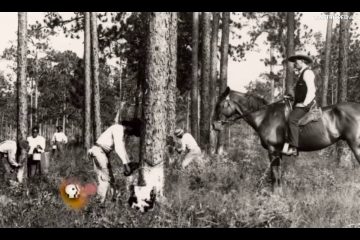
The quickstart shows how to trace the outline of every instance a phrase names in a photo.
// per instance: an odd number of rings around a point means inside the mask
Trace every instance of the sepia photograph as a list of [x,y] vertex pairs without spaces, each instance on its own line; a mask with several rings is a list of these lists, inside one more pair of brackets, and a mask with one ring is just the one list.
[[360,12],[0,12],[0,170],[0,228],[360,228]]

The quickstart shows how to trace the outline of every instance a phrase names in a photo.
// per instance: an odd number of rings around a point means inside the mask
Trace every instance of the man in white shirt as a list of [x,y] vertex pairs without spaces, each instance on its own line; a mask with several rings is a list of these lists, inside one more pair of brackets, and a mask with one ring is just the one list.
[[[16,141],[11,140],[7,140],[0,143],[0,153],[1,159],[5,159],[8,161],[4,162],[3,162],[7,173],[12,172],[14,168],[18,168],[21,167],[21,164],[17,163],[16,158],[16,156],[18,148]],[[24,149],[28,150],[30,144],[26,141],[21,141],[19,144],[19,149]]]
[[37,169],[41,175],[40,161],[34,161],[33,159],[34,153],[43,153],[45,150],[46,145],[46,141],[45,138],[39,135],[39,128],[35,126],[32,130],[32,136],[29,136],[27,139],[28,142],[30,147],[28,153],[28,177],[33,177],[35,174]]
[[97,175],[98,180],[98,184],[97,193],[100,197],[101,203],[104,203],[109,188],[114,195],[115,190],[113,186],[114,182],[114,178],[111,169],[111,165],[109,161],[109,154],[114,150],[122,161],[124,168],[124,176],[129,176],[140,166],[136,163],[130,162],[125,146],[125,136],[133,136],[140,137],[141,131],[143,124],[141,120],[137,119],[134,119],[130,121],[122,121],[121,124],[115,124],[111,126],[103,132],[97,140],[95,145],[88,151],[88,157],[93,160],[94,165],[94,169]]
[[55,153],[59,153],[60,155],[63,153],[64,145],[68,143],[68,139],[63,130],[62,126],[57,126],[57,132],[55,132],[51,140],[53,156]]
[[182,168],[185,169],[188,165],[194,161],[198,162],[202,159],[202,155],[201,150],[196,141],[190,133],[184,133],[184,130],[180,129],[176,129],[174,135],[181,140],[181,147],[176,150],[180,153],[185,152],[186,154],[183,161],[182,162]]
[[283,153],[287,155],[298,155],[298,150],[297,152],[299,137],[299,131],[298,122],[309,110],[316,103],[315,99],[316,95],[315,74],[308,66],[314,61],[308,55],[297,54],[288,58],[288,61],[295,63],[294,68],[299,71],[299,77],[296,84],[295,88],[295,92],[294,109],[290,114],[289,119],[289,131],[288,142],[284,143]]

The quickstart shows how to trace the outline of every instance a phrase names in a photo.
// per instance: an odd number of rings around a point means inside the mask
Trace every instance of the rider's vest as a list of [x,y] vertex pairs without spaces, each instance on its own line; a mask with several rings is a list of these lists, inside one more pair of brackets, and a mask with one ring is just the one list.
[[305,71],[310,70],[307,68],[302,71],[301,75],[300,75],[295,87],[295,104],[304,102],[305,99],[307,94],[307,87],[305,82],[303,78]]

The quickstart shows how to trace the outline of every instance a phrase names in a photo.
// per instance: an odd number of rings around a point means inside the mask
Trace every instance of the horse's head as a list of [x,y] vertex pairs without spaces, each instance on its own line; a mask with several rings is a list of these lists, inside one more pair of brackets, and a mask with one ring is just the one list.
[[213,120],[213,128],[218,131],[222,129],[223,124],[231,121],[230,118],[233,117],[233,120],[241,118],[252,112],[258,111],[262,107],[269,104],[264,98],[256,96],[250,93],[243,93],[235,91],[231,91],[229,86],[221,96],[220,96],[215,108]]
[[239,93],[236,94],[236,95],[232,93],[229,87],[227,87],[227,89],[221,95],[218,100],[218,101],[215,106],[215,109],[213,119],[213,128],[218,131],[222,129],[222,127],[227,121],[227,119],[233,116],[238,116],[238,118],[241,118],[243,114],[243,109],[242,105],[246,102],[246,99],[245,94]]

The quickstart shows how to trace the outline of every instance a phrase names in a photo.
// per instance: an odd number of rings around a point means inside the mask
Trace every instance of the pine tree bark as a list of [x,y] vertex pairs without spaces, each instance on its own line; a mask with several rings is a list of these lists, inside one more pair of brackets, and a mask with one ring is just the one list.
[[[27,54],[27,12],[18,12],[18,38],[17,61],[17,141],[18,143],[23,140],[26,140],[27,136],[28,127],[27,114],[28,116],[27,95],[26,72],[27,64],[26,58]],[[24,178],[24,174],[26,166],[27,156],[27,151],[23,148],[17,160],[22,165],[19,169],[17,173],[17,178],[18,182],[22,183]]]
[[166,37],[168,42],[169,54],[169,58],[168,83],[167,85],[168,89],[168,93],[167,98],[168,98],[166,107],[167,109],[167,136],[173,136],[175,130],[176,118],[176,88],[177,66],[177,24],[178,14],[175,12],[172,13],[168,13],[170,14],[169,18],[169,29]]
[[[287,50],[286,48],[287,55],[286,53],[287,57],[288,58],[293,55],[294,55],[294,42],[295,22],[295,13],[293,12],[287,12]],[[286,94],[294,95],[293,84],[294,86],[294,76],[293,63],[289,62],[287,62],[286,75]]]
[[92,67],[93,73],[92,71],[93,82],[92,87],[93,85],[93,95],[94,113],[93,118],[94,116],[94,140],[96,140],[101,134],[101,126],[100,103],[100,98],[99,75],[99,49],[98,44],[97,21],[97,16],[96,12],[91,12],[90,16],[91,20],[91,35],[92,57]]
[[[168,98],[166,107],[167,113],[167,138],[174,136],[175,129],[176,125],[176,92],[177,62],[177,29],[178,13],[172,12],[174,13],[170,13],[169,28],[167,35],[169,50],[169,70],[168,75],[169,73],[167,88],[167,98]],[[169,163],[173,157],[172,146],[167,145],[166,152],[165,167],[169,166]]]
[[33,124],[36,125],[38,124],[38,100],[39,96],[38,87],[38,83],[35,79],[34,84],[34,89],[35,93],[34,100],[33,119]]
[[[146,71],[147,86],[144,92],[143,111],[143,118],[145,122],[145,128],[142,132],[141,142],[140,161],[142,165],[139,176],[139,185],[144,185],[140,191],[145,191],[144,195],[149,193],[154,188],[159,201],[164,198],[164,163],[166,159],[166,139],[170,130],[172,132],[175,125],[175,112],[176,56],[176,24],[177,14],[166,12],[151,12],[149,15],[149,28]],[[172,121],[170,124],[166,121]]]
[[33,119],[34,103],[34,82],[32,78],[28,78],[30,79],[30,104],[29,121],[29,125],[30,123],[29,129],[32,129],[33,127]]
[[38,81],[39,63],[38,57],[36,54],[35,61],[35,65],[34,88],[35,95],[34,100],[33,117],[33,125],[36,126],[38,125],[38,99],[39,95],[38,90]]
[[324,71],[323,80],[322,99],[322,106],[327,106],[328,85],[329,82],[330,72],[331,50],[331,43],[332,31],[333,19],[331,18],[329,18],[327,24],[326,40],[325,45],[325,56]]
[[84,112],[84,147],[87,151],[90,147],[91,143],[91,67],[90,69],[91,62],[91,48],[90,25],[90,14],[89,12],[85,12],[85,28],[84,35],[85,33],[84,40],[84,49],[85,71],[85,82],[84,87],[85,87],[84,91],[85,95]]
[[[211,70],[210,79],[210,110],[211,112],[210,119],[213,119],[216,102],[218,93],[217,92],[217,66],[218,60],[217,56],[218,52],[218,42],[219,22],[220,18],[219,17],[219,13],[214,11],[213,16],[212,26],[211,47],[211,67],[210,72]],[[216,150],[217,130],[216,132],[210,125],[211,132],[210,130],[210,150],[213,154]]]
[[[347,101],[347,83],[348,77],[347,73],[348,65],[349,39],[350,37],[349,33],[350,25],[350,19],[340,18],[340,28],[339,47],[338,80],[338,96],[337,98],[339,103]],[[348,168],[352,168],[354,165],[352,159],[352,154],[349,148],[345,142],[341,140],[337,143],[336,148],[337,146],[337,152],[338,162],[340,166]],[[340,16],[350,16],[350,12],[342,12]]]
[[64,96],[63,111],[63,116],[62,123],[63,131],[66,132],[66,97]]
[[199,97],[199,89],[198,66],[198,58],[199,36],[199,13],[197,12],[193,12],[192,35],[192,74],[191,97],[191,133],[196,141],[199,141],[199,105],[198,101]]
[[200,95],[201,99],[200,120],[200,144],[202,148],[205,152],[208,152],[210,147],[209,143],[210,137],[210,114],[211,116],[210,107],[210,87],[209,89],[210,81],[210,42],[211,38],[210,23],[210,12],[203,12],[201,18],[201,27],[202,41],[201,50],[202,54],[201,65],[201,84]]
[[[229,41],[229,35],[230,17],[230,13],[228,12],[223,12],[222,15],[222,32],[221,47],[220,51],[221,51],[220,74],[220,88],[219,95],[223,93],[226,90],[227,86],[227,79],[228,63]],[[221,154],[228,149],[229,135],[229,130],[228,126],[224,126],[224,128],[218,135],[218,141],[216,153]]]
[[274,97],[275,85],[275,79],[272,78],[273,74],[273,66],[272,62],[273,56],[273,49],[271,43],[270,45],[270,50],[269,48],[270,58],[270,65],[269,63],[270,69],[270,75],[271,91],[271,97],[270,102],[274,102],[274,99],[275,95]]

